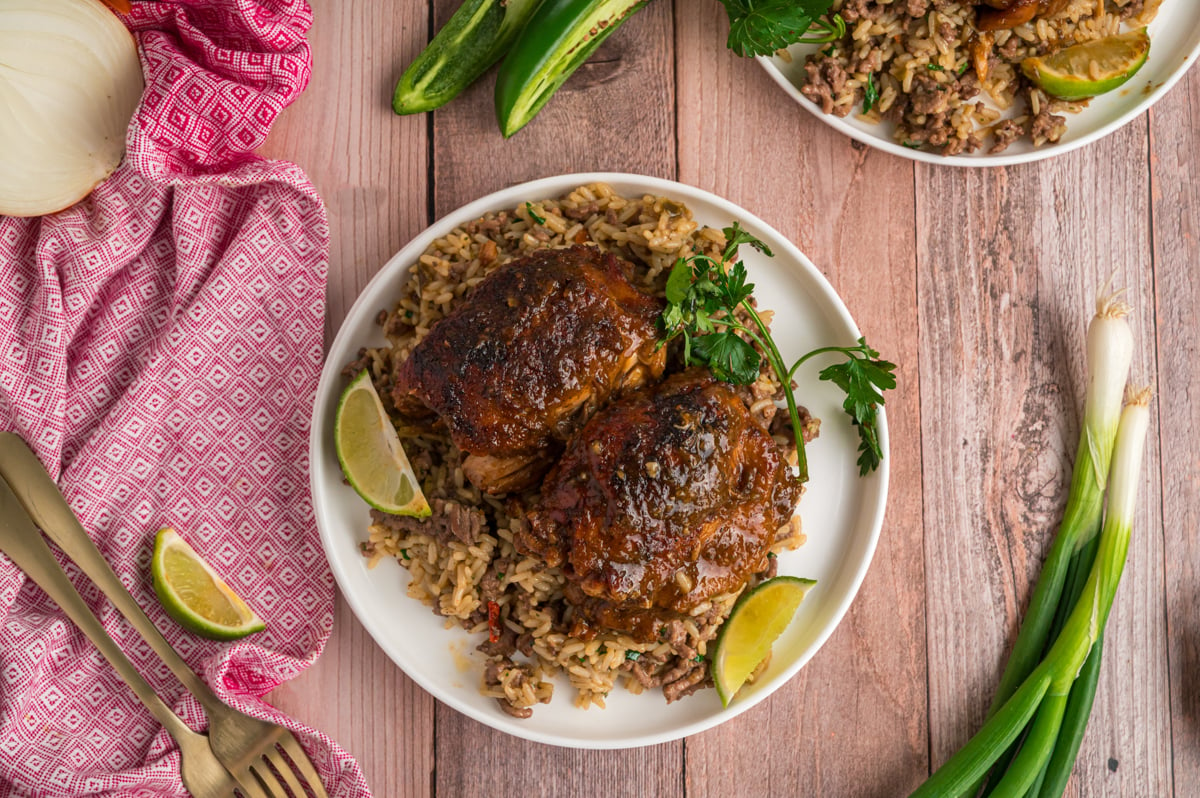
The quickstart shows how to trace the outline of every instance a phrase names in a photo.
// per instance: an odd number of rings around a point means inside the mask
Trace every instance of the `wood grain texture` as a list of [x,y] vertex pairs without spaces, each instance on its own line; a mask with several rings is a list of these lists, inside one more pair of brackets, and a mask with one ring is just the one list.
[[[435,215],[439,217],[464,203],[504,187],[540,177],[584,171],[620,171],[672,178],[675,172],[673,38],[669,3],[652,3],[613,34],[560,89],[532,122],[505,142],[499,133],[494,110],[495,68],[443,109],[433,113],[434,134],[432,164]],[[438,0],[439,18],[457,5],[455,0]]]
[[677,8],[680,109],[704,108],[702,117],[680,112],[680,179],[739,202],[798,244],[832,282],[869,340],[902,365],[899,389],[888,401],[892,472],[887,521],[872,567],[861,591],[838,630],[794,680],[759,706],[720,727],[687,740],[688,796],[781,795],[893,796],[916,784],[926,773],[924,594],[912,586],[921,583],[921,503],[915,253],[912,164],[855,145],[788,100],[754,60],[739,59],[720,47],[728,28],[723,10],[715,3],[709,6],[681,5]]
[[365,283],[405,243],[428,224],[426,199],[428,182],[426,125],[422,117],[398,117],[390,111],[390,98],[395,81],[426,42],[429,10],[420,3],[362,3],[352,11],[342,11],[332,4],[317,7],[309,39],[314,56],[311,83],[294,105],[282,114],[263,149],[263,155],[295,161],[306,170],[325,202],[330,226],[330,276],[328,286],[327,337],[330,341]]
[[1158,329],[1158,402],[1160,423],[1162,508],[1165,540],[1166,606],[1173,742],[1173,765],[1177,796],[1200,785],[1200,609],[1200,457],[1195,446],[1200,437],[1200,369],[1195,358],[1200,345],[1200,239],[1200,188],[1195,175],[1195,155],[1200,145],[1200,79],[1194,69],[1151,113],[1152,171],[1155,277]]
[[[1098,289],[1112,273],[1134,307],[1136,346],[1134,378],[1154,385],[1155,363],[1146,124],[1144,118],[1085,150],[1031,166],[967,172],[917,166],[919,304],[921,321],[922,421],[929,643],[931,753],[934,767],[941,763],[979,727],[1065,501],[1078,433],[1084,384],[1083,349],[1085,331]],[[1112,615],[1093,724],[1099,731],[1086,735],[1075,780],[1092,794],[1161,795],[1170,791],[1170,725],[1167,709],[1161,523],[1156,482],[1146,481],[1127,569]],[[1150,473],[1157,468],[1156,447],[1146,453]],[[1119,760],[1116,772],[1107,768],[1110,757]]]
[[631,750],[593,751],[560,748],[524,741],[481,725],[439,704],[438,721],[438,768],[436,786],[438,796],[529,796],[536,798],[603,795],[615,798],[684,798],[682,745],[678,742]]
[[[429,9],[422,3],[361,4],[346,12],[331,4],[317,6],[310,36],[314,66],[308,90],[278,119],[262,154],[291,160],[303,166],[326,204],[331,241],[325,338],[327,347],[363,286],[403,244],[428,224],[426,198],[428,189],[426,124],[419,118],[397,118],[390,110],[391,85],[426,41]],[[432,794],[434,700],[398,670],[358,622],[339,593],[337,600],[334,631],[323,656],[297,679],[272,692],[269,701],[331,735],[360,762],[368,783],[382,796],[415,796]]]

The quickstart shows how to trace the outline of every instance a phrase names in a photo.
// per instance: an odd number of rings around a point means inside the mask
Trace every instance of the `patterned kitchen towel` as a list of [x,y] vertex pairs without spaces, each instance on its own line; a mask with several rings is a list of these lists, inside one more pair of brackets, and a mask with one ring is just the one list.
[[[357,764],[328,737],[282,716],[260,698],[313,663],[332,631],[334,586],[320,547],[308,489],[307,430],[322,354],[328,235],[323,203],[299,167],[254,156],[277,115],[306,85],[311,63],[305,36],[312,14],[302,0],[193,0],[189,2],[138,2],[126,20],[139,42],[147,89],[128,135],[127,162],[83,203],[42,219],[0,218],[0,428],[17,432],[32,445],[115,570],[170,641],[228,704],[292,728],[312,756],[331,796],[370,795]],[[175,745],[86,639],[22,573],[0,554],[0,796],[184,795]],[[179,628],[158,606],[148,577],[154,532],[172,525],[208,559],[267,622],[266,631],[231,645],[206,641]],[[195,729],[207,725],[202,710],[93,586],[69,569],[91,607],[157,691]]]

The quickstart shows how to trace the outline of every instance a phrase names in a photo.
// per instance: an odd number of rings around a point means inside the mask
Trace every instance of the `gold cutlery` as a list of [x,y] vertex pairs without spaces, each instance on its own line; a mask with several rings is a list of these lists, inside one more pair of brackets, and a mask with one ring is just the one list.
[[94,644],[141,701],[174,738],[181,751],[181,778],[188,791],[197,798],[231,796],[238,785],[210,749],[206,736],[193,731],[163,702],[109,635],[70,581],[6,482],[0,478],[0,550],[49,596]]
[[[329,798],[311,761],[292,732],[277,724],[254,718],[223,703],[173,649],[129,593],[86,532],[51,478],[35,455],[18,435],[0,432],[0,477],[7,481],[20,509],[56,544],[95,583],[203,707],[209,719],[207,742],[212,754],[235,779],[246,798],[264,798],[288,795],[303,798],[310,793],[317,798]],[[2,507],[1,521],[16,514],[7,506]],[[34,537],[50,552],[35,530]],[[51,558],[57,572],[63,574]],[[217,793],[194,793],[198,796]]]

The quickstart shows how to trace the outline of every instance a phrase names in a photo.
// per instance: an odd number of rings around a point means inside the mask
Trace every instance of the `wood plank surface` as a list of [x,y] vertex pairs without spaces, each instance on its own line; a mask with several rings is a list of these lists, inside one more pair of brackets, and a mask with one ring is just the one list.
[[[884,530],[869,575],[843,623],[817,655],[783,690],[734,720],[687,740],[688,796],[785,795],[889,796],[916,785],[926,773],[924,593],[911,587],[921,582],[921,503],[915,253],[912,163],[856,145],[795,105],[780,105],[780,90],[756,63],[720,49],[727,25],[720,5],[678,7],[680,108],[705,108],[704,118],[730,120],[724,125],[708,124],[680,113],[680,180],[714,192],[748,208],[797,244],[831,281],[868,339],[901,365],[898,391],[888,399],[892,487]],[[876,271],[867,265],[885,263],[891,268]]]
[[[277,121],[263,154],[295,161],[305,169],[326,204],[331,240],[326,320],[327,347],[363,286],[405,243],[428,224],[426,198],[429,191],[427,126],[423,117],[396,118],[389,106],[393,82],[426,43],[430,11],[424,3],[361,3],[350,12],[318,4],[310,36],[314,66],[308,89]],[[270,696],[274,704],[328,733],[358,759],[367,780],[381,796],[430,796],[434,766],[434,700],[392,664],[338,595],[334,631],[318,664]]]
[[[917,172],[919,306],[921,322],[922,428],[925,493],[925,559],[928,606],[931,758],[939,765],[979,727],[1067,497],[1086,377],[1083,367],[1085,331],[1097,291],[1112,274],[1134,308],[1135,350],[1133,378],[1154,386],[1156,364],[1146,127],[1144,118],[1090,147],[1040,164],[1002,169],[965,171],[919,165]],[[1170,795],[1170,724],[1167,711],[1161,515],[1156,481],[1146,479],[1125,577],[1112,616],[1092,726],[1081,750],[1078,779],[1120,795]],[[1149,472],[1157,470],[1157,447],[1147,447]]]
[[1194,71],[1148,116],[1081,150],[1028,166],[972,170],[916,164],[852,142],[788,100],[756,64],[726,51],[727,22],[720,3],[654,2],[608,41],[528,128],[507,142],[499,136],[492,111],[493,74],[433,115],[397,118],[388,107],[393,82],[457,1],[353,2],[316,5],[312,85],[278,123],[264,151],[302,165],[326,201],[330,220],[329,339],[369,276],[428,222],[471,200],[520,181],[567,172],[613,170],[679,179],[742,204],[798,244],[830,280],[871,342],[900,364],[898,390],[888,399],[892,481],[883,533],[864,586],[835,634],[799,675],[765,702],[722,726],[678,742],[627,751],[589,752],[528,743],[492,730],[432,700],[383,655],[340,597],[327,650],[307,672],[270,695],[275,705],[330,734],[357,757],[376,796],[820,796],[904,796],[978,728],[1063,506],[1078,434],[1084,382],[1082,340],[1095,293],[1110,275],[1129,292],[1137,339],[1134,375],[1157,389],[1147,467],[1128,566],[1113,611],[1096,707],[1068,796],[1192,796],[1200,783],[1200,468],[1200,369],[1195,364],[1200,306],[1200,195],[1193,164],[1200,140],[1200,79]]
[[1200,187],[1195,174],[1196,153],[1200,147],[1200,77],[1194,69],[1151,113],[1152,172],[1151,176],[1158,331],[1158,391],[1166,606],[1173,742],[1173,766],[1177,796],[1200,789],[1200,633],[1200,480],[1200,457],[1195,446],[1200,439],[1200,368],[1195,360],[1200,347]]

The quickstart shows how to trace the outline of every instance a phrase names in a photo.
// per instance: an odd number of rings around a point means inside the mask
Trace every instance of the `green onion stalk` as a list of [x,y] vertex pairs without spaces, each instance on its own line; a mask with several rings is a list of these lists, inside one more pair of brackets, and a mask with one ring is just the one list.
[[[1126,317],[1131,309],[1114,294],[1102,293],[1087,334],[1088,383],[1081,434],[1064,517],[1040,575],[983,729],[913,795],[977,795],[990,768],[994,772],[984,794],[1022,796],[1059,795],[1071,770],[1093,700],[1101,648],[1098,644],[1103,620],[1092,630],[1080,629],[1079,613],[1096,610],[1097,590],[1115,591],[1111,560],[1100,559],[1109,521],[1105,519],[1106,493],[1113,490],[1118,442],[1123,417],[1122,402],[1134,344]],[[1102,568],[1109,568],[1110,582],[1096,583]],[[1110,496],[1108,518],[1116,521]],[[1127,543],[1131,512],[1125,525]]]
[[1081,594],[1049,652],[971,740],[934,773],[928,781],[912,793],[912,798],[965,796],[1005,750],[1029,727],[1020,750],[991,794],[995,796],[1025,796],[1046,771],[1059,742],[1073,687],[1099,642],[1124,566],[1133,522],[1149,413],[1149,389],[1132,394],[1120,416],[1108,482],[1107,508],[1096,548],[1095,558]]
[[1088,386],[1085,399],[1084,418],[1064,517],[1041,572],[1022,625],[996,692],[989,715],[994,713],[1029,675],[1045,650],[1056,609],[1059,605],[1071,560],[1099,532],[1108,471],[1116,436],[1133,349],[1132,335],[1127,319],[1130,309],[1115,293],[1098,298],[1095,314],[1089,325],[1087,339]]
[[[1080,595],[1095,550],[1085,551],[1100,530],[1105,488],[1133,350],[1133,338],[1127,319],[1131,308],[1115,294],[1103,290],[1096,303],[1096,311],[1088,327],[1086,349],[1088,376],[1083,422],[1064,517],[1044,564],[987,716],[991,718],[1035,668]],[[984,793],[990,793],[1016,749],[1012,747],[997,759],[996,773]],[[971,795],[978,794],[982,781],[969,790]],[[1073,588],[1067,584],[1072,573],[1077,575]],[[1048,732],[1043,725],[1037,731]]]

